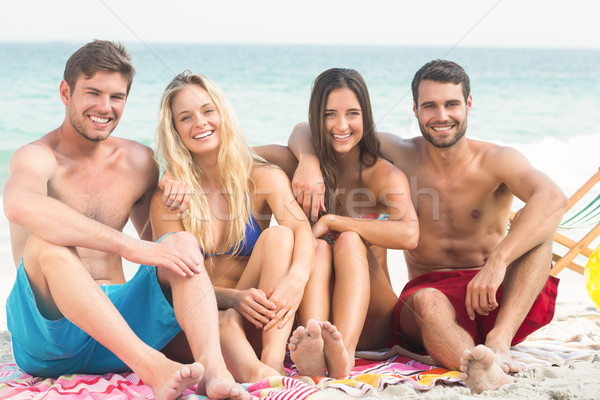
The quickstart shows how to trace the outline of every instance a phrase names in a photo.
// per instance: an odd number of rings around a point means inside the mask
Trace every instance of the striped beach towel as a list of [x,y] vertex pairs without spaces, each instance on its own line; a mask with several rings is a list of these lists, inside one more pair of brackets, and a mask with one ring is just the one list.
[[[418,391],[427,390],[439,382],[450,384],[459,383],[458,372],[423,364],[404,356],[397,355],[381,361],[357,359],[355,368],[347,379],[337,380],[325,377],[314,378],[300,377],[294,369],[289,369],[290,377],[277,377],[267,378],[255,383],[243,385],[250,394],[260,399],[275,400],[316,400],[322,398],[322,390],[332,388],[339,390],[349,395],[358,397],[373,391],[380,391],[391,385],[405,384]],[[0,364],[0,399],[59,399],[63,400],[74,399],[153,399],[151,390],[133,373],[94,375],[65,375],[58,378],[42,378],[30,376],[21,370],[14,363]],[[205,397],[194,394],[194,387],[184,391],[183,399],[204,399]]]

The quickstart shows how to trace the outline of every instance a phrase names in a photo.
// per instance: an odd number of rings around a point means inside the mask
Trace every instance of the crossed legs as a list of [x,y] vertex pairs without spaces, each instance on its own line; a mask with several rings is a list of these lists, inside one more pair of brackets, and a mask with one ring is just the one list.
[[[216,319],[216,307],[213,292],[208,293],[203,301],[198,301],[198,295],[191,296],[186,305],[180,296],[183,286],[188,290],[187,295],[206,292],[206,283],[211,284],[206,274],[198,274],[192,278],[182,278],[180,283],[173,277],[167,278],[173,285],[174,303],[178,321],[190,335],[200,339],[200,334],[193,329],[203,330],[210,339],[204,336],[201,343],[192,342],[191,347],[201,361],[185,365],[171,360],[138,338],[86,269],[75,249],[56,245],[31,235],[25,248],[23,262],[40,312],[49,320],[65,317],[111,351],[135,372],[153,391],[156,399],[175,399],[187,388],[199,383],[206,394],[213,398],[237,397],[248,396],[243,389],[236,387],[231,377],[220,376],[218,365],[201,354],[210,352],[214,345],[205,345],[214,337],[218,346],[218,331],[210,331],[210,326],[193,327],[192,315],[202,314],[202,326],[212,313]],[[178,243],[178,234],[168,238],[171,243]],[[211,326],[214,330],[218,329],[217,321]],[[220,353],[214,357],[222,359]]]
[[[287,274],[292,261],[294,246],[294,236],[292,231],[284,226],[272,226],[261,233],[246,267],[235,288],[241,290],[253,288],[258,288],[268,295],[274,291],[278,284]],[[253,338],[256,328],[244,319],[245,332],[251,344],[260,349],[260,361],[282,375],[286,375],[283,363],[285,357],[286,343],[292,328],[294,319],[292,317],[287,324],[280,328],[277,324],[267,331],[263,330],[259,333],[260,338]]]
[[551,242],[548,241],[531,250],[508,267],[503,286],[503,294],[494,328],[487,335],[484,344],[476,347],[472,338],[457,322],[453,307],[444,294],[435,289],[423,289],[418,291],[405,303],[400,315],[400,331],[410,343],[423,345],[429,354],[437,363],[451,369],[462,371],[461,377],[473,391],[479,393],[485,390],[496,389],[502,385],[513,381],[508,372],[518,372],[523,368],[512,361],[509,352],[512,340],[542,289],[548,277],[551,253]]

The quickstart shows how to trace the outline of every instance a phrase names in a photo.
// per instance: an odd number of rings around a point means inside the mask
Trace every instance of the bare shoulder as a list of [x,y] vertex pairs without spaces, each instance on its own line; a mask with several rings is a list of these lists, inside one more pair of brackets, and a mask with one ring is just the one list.
[[147,166],[150,164],[154,164],[154,154],[151,148],[136,141],[123,138],[119,138],[115,137],[113,142],[115,147],[123,151],[126,159],[134,165],[141,167]]
[[404,186],[407,182],[406,175],[392,163],[380,157],[374,165],[366,169],[363,173],[363,179],[366,185],[373,190],[380,189],[389,189],[393,187]]
[[381,142],[381,148],[383,157],[400,169],[404,170],[416,162],[421,156],[421,150],[425,145],[425,140],[421,137],[416,137],[407,139],[391,133],[379,133],[379,137]]
[[52,173],[55,169],[57,165],[57,161],[55,153],[53,149],[43,142],[38,140],[25,145],[16,150],[11,156],[9,163],[9,170],[12,172],[18,169],[25,168],[37,170],[43,172],[47,175]]
[[500,173],[505,172],[530,171],[536,171],[524,155],[513,147],[499,145],[488,142],[471,140],[471,143],[474,150],[479,154],[481,162],[481,167],[489,171],[495,171]]
[[253,181],[254,181],[257,188],[262,187],[268,187],[278,183],[285,182],[289,184],[289,180],[285,172],[279,167],[273,164],[267,163],[256,162],[253,167],[250,176]]

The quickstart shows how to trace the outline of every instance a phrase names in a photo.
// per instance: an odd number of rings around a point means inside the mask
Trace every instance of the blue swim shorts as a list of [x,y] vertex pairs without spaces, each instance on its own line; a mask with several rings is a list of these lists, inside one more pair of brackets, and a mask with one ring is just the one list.
[[[17,272],[16,281],[6,303],[8,329],[11,333],[14,358],[18,366],[30,375],[45,377],[55,377],[66,374],[78,373],[95,374],[126,372],[130,369],[110,351],[64,317],[57,320],[46,320],[38,310],[22,260]],[[172,305],[166,299],[157,280],[155,267],[151,266],[141,265],[134,277],[124,284],[100,286],[139,338],[154,349],[159,350],[166,346],[181,330],[176,320]],[[95,311],[89,310],[90,315]]]

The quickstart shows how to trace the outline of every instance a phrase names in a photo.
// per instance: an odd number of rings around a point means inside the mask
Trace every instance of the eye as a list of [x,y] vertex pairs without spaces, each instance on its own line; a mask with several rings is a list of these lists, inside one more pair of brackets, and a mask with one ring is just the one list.
[[323,115],[327,118],[334,117],[335,115],[335,113],[331,112],[327,112]]

